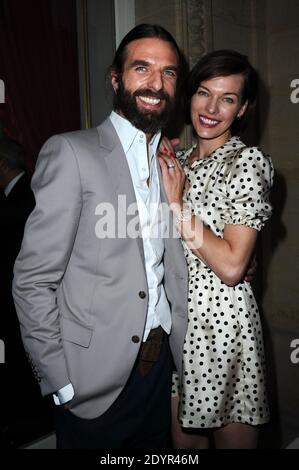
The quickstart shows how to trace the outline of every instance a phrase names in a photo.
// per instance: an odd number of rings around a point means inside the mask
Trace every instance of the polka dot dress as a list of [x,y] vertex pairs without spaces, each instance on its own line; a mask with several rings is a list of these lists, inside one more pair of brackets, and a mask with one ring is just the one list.
[[[265,384],[263,339],[258,309],[249,283],[244,281],[233,287],[227,286],[200,260],[191,251],[183,241],[189,272],[188,327],[184,347],[182,384],[175,373],[173,379],[173,395],[180,394],[179,418],[182,426],[188,428],[212,428],[237,422],[255,425],[269,421],[269,414]],[[186,162],[194,147],[177,155],[184,167],[190,186],[184,197],[185,202],[190,205],[195,214],[200,212],[205,224],[218,236],[222,238],[225,224],[242,224],[259,230],[271,214],[271,207],[268,199],[273,177],[273,168],[270,158],[263,155],[259,148],[246,148],[238,137],[232,137],[229,141],[206,158],[194,162],[190,167]]]

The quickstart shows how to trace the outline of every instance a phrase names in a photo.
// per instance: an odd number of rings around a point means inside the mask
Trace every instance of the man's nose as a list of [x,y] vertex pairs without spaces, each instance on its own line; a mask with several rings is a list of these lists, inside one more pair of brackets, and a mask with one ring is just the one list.
[[160,71],[153,71],[150,76],[148,82],[148,86],[152,89],[156,90],[157,91],[161,90],[163,87],[163,80],[162,75]]

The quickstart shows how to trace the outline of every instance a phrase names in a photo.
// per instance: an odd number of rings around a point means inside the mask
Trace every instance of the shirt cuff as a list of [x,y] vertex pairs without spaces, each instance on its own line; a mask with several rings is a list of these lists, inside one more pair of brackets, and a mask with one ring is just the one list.
[[73,387],[71,383],[70,383],[59,390],[54,394],[53,393],[53,397],[55,405],[61,405],[66,403],[71,400],[74,396],[74,391]]

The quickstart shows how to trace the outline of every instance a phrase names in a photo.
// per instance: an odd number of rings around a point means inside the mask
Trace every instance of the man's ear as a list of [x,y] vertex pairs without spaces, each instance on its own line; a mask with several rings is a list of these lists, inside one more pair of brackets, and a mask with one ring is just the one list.
[[0,177],[6,177],[9,172],[9,168],[6,162],[1,157],[0,160]]
[[246,101],[242,106],[239,111],[237,115],[237,119],[238,118],[240,119],[244,114],[248,106],[248,101]]
[[114,92],[116,93],[117,89],[118,91],[119,84],[118,75],[113,69],[111,72],[111,82]]

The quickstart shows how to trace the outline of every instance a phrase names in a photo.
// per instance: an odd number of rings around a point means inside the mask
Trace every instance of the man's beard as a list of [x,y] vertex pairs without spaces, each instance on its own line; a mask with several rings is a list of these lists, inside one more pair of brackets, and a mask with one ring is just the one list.
[[[167,126],[170,116],[170,114],[174,106],[175,98],[170,96],[164,91],[155,92],[148,89],[137,90],[133,93],[125,89],[121,76],[119,80],[119,85],[115,95],[114,96],[114,110],[121,111],[124,116],[132,125],[146,134],[151,134],[151,136]],[[166,100],[163,109],[155,111],[143,109],[143,110],[138,108],[136,100],[138,96],[145,96]]]

